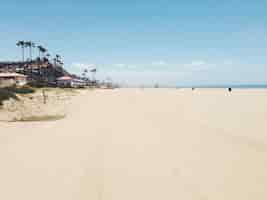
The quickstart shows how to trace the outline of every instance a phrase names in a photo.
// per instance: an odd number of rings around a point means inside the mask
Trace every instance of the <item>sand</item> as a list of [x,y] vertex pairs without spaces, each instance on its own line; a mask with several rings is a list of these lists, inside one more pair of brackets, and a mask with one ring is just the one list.
[[49,122],[19,123],[0,123],[0,199],[11,200],[64,200],[128,200],[197,199],[236,200],[267,199],[267,90],[235,90],[231,93],[220,89],[198,89],[194,91],[187,89],[118,89],[114,90],[99,90],[83,92],[73,98],[68,106],[67,116],[64,120]]

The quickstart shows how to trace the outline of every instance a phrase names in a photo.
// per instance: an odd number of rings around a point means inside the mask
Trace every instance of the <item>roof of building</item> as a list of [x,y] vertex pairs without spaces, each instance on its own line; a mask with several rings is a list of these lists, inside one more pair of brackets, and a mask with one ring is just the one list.
[[22,74],[16,73],[0,73],[0,78],[10,78],[17,77],[21,77],[24,78],[22,77],[26,78],[26,76]]

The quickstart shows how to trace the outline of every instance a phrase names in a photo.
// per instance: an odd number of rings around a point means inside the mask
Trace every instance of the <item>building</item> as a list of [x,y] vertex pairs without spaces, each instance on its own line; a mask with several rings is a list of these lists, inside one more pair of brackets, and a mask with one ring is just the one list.
[[36,60],[24,62],[0,62],[0,73],[18,73],[22,74],[27,75],[28,81],[31,82],[41,82],[49,84],[51,83],[55,83],[57,78],[60,77],[65,76],[69,76],[69,73],[60,65],[53,64],[46,59],[40,60],[41,59],[36,59]]
[[86,82],[84,80],[78,79],[68,76],[63,76],[57,79],[57,86],[60,87],[70,87],[75,88],[84,87],[86,86]]
[[15,85],[18,86],[22,86],[26,84],[27,84],[27,76],[26,76],[22,74],[14,73],[10,73],[6,72],[8,73],[0,73],[0,87],[7,87]]

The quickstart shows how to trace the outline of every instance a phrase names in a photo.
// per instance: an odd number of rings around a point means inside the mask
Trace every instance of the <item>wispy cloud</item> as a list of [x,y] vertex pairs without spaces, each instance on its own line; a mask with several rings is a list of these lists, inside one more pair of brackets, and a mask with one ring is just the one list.
[[127,68],[127,64],[119,63],[118,64],[114,64],[114,67],[119,68]]
[[152,62],[152,65],[155,66],[162,66],[167,65],[167,62],[166,62],[162,60],[160,60]]
[[201,71],[205,71],[214,69],[218,64],[213,63],[203,60],[192,60],[192,61],[188,63],[183,65],[185,70],[188,71],[194,72],[199,71],[199,72]]
[[140,72],[144,73],[145,72],[149,73],[166,72],[177,73],[182,74],[180,73],[188,74],[197,72],[216,71],[217,68],[221,68],[221,66],[225,66],[226,64],[230,65],[232,62],[228,60],[225,62],[221,61],[220,63],[213,63],[209,61],[207,61],[203,59],[195,59],[197,60],[193,60],[183,63],[167,63],[166,61],[162,60],[154,61],[150,62],[150,64],[141,63],[135,64],[137,63],[126,63],[120,62],[113,64],[107,64],[109,63],[101,64],[93,64],[82,62],[75,62],[71,64],[70,68],[75,72],[81,72],[85,69],[96,68],[98,65],[99,73],[120,72],[126,72],[131,73],[136,72]]
[[207,62],[203,60],[195,60],[193,61],[187,65],[191,66],[196,67],[202,66],[207,64]]
[[[73,72],[77,72],[77,74],[81,74],[81,73],[85,68],[88,69],[98,66],[97,78],[101,80],[111,77],[115,81],[123,83],[127,83],[132,85],[145,84],[152,84],[156,83],[176,85],[175,84],[185,84],[220,83],[227,83],[238,80],[238,77],[229,73],[232,69],[234,65],[240,66],[237,60],[232,61],[231,59],[219,60],[192,59],[192,60],[176,63],[161,61],[142,63],[125,63],[121,62],[115,63],[95,64],[91,64],[83,62],[78,62],[72,63],[71,68]],[[256,81],[249,76],[254,72],[248,69],[252,69],[246,65],[241,65],[243,66],[238,68],[243,70],[241,71],[247,76],[246,80],[250,80],[250,82]],[[265,66],[258,67],[258,71],[265,72]],[[267,80],[263,76],[262,73],[257,76],[262,77],[261,80]]]
[[130,64],[126,64],[121,63],[112,65],[114,67],[110,70],[134,70],[138,68],[138,66],[136,65]]
[[77,70],[89,69],[87,68],[91,69],[89,68],[94,68],[97,66],[95,64],[91,64],[81,63],[73,63],[70,65],[74,68],[79,69]]

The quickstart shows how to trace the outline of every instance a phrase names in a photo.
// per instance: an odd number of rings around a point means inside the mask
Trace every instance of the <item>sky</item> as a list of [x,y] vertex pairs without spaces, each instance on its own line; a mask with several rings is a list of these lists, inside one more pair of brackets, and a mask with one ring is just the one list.
[[66,69],[74,73],[80,74],[86,68],[97,68],[96,78],[103,80],[110,78],[115,82],[127,85],[151,85],[156,84],[169,86],[186,85],[255,84],[267,84],[267,1],[259,0],[255,1],[247,0],[223,0],[219,1],[211,0],[119,0],[78,0],[74,1],[62,0],[48,0],[44,1],[28,0],[18,1],[10,0],[6,1],[0,0],[0,60],[21,60],[21,50],[15,45],[18,40],[30,40],[47,48],[51,55],[60,54],[63,59]]

